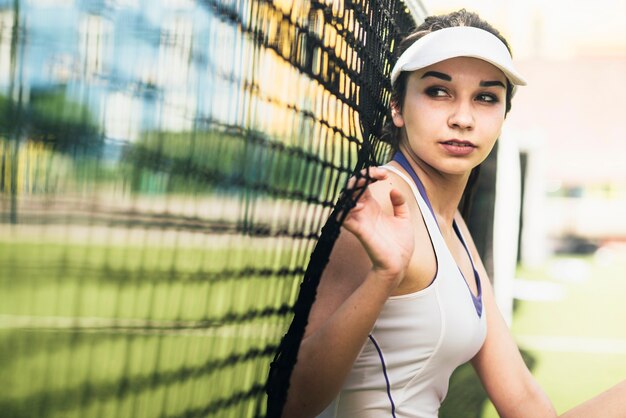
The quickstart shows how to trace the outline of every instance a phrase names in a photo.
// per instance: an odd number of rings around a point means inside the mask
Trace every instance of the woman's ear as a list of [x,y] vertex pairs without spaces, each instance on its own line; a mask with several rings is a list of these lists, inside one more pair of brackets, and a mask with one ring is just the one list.
[[397,103],[393,102],[391,104],[391,114],[394,125],[398,128],[402,128],[404,125],[404,120],[402,115],[401,110]]

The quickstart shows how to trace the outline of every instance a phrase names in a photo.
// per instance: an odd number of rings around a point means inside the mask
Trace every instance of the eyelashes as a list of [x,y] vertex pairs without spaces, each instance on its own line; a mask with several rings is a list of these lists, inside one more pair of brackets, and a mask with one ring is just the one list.
[[495,103],[499,102],[499,98],[495,95],[490,93],[482,93],[477,96],[477,98],[481,101],[489,103]]
[[449,96],[449,94],[445,88],[441,87],[427,87],[425,91],[426,95],[430,97],[445,97]]
[[[425,88],[425,94],[429,97],[433,98],[437,98],[450,97],[451,95],[447,89],[443,87],[439,86],[433,86]],[[500,100],[496,94],[484,92],[480,92],[475,96],[475,100],[486,103],[498,103]]]

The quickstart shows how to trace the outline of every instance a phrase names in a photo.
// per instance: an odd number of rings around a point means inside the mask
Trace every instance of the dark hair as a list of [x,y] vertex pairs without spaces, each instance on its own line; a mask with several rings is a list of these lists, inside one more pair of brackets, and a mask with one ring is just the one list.
[[[482,29],[491,33],[500,39],[511,54],[511,48],[506,40],[497,29],[474,13],[462,9],[455,12],[443,15],[429,16],[412,32],[403,38],[399,44],[396,53],[396,59],[416,41],[427,34],[440,29],[461,26],[467,26]],[[406,93],[407,79],[410,72],[401,72],[392,87],[391,104],[401,111]],[[390,144],[394,151],[398,149],[401,136],[401,129],[395,126],[389,112],[382,131],[381,140]],[[471,202],[471,196],[480,171],[480,165],[472,170],[461,201],[462,207],[462,213],[464,217],[468,214]],[[513,87],[507,78],[507,84],[505,110],[505,115],[510,111]]]

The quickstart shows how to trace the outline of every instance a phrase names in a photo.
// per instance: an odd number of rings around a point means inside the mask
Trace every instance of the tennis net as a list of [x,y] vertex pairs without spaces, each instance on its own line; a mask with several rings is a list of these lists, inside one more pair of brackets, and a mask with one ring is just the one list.
[[[180,0],[143,6],[141,1],[63,4],[55,8],[34,2],[0,2],[0,55],[0,95],[0,364],[3,368],[0,417],[156,417],[258,417],[273,414],[266,409],[265,385],[271,360],[275,355],[281,380],[287,378],[318,280],[354,191],[343,190],[349,176],[386,158],[388,147],[377,139],[389,105],[393,50],[401,35],[413,27],[415,18],[403,2],[395,0],[352,1]],[[295,312],[296,320],[279,346]],[[276,406],[284,395],[275,392]],[[49,26],[50,15],[58,25]]]

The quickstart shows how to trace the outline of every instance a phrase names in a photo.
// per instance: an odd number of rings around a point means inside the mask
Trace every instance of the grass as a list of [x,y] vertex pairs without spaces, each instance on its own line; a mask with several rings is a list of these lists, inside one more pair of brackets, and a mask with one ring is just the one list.
[[[287,326],[288,318],[277,316],[238,321],[229,326],[195,327],[196,323],[223,318],[229,314],[240,314],[251,308],[259,310],[292,301],[300,277],[248,277],[244,280],[220,277],[220,271],[237,264],[259,269],[293,262],[294,249],[279,250],[263,246],[237,249],[184,247],[158,245],[132,246],[82,245],[18,241],[0,243],[0,323],[0,382],[4,388],[0,396],[0,417],[163,417],[208,416],[242,418],[256,416],[264,403],[262,391],[273,346]],[[590,257],[582,258],[556,258],[535,269],[520,269],[519,277],[532,283],[548,282],[561,288],[564,298],[554,301],[519,301],[517,305],[512,329],[536,378],[561,413],[609,387],[626,376],[626,353],[611,346],[611,341],[626,341],[626,329],[622,323],[626,310],[622,300],[626,290],[624,257]],[[461,367],[452,378],[449,396],[442,408],[441,418],[498,417],[470,367]],[[14,325],[19,318],[26,319],[26,326]],[[110,320],[91,323],[94,318]],[[139,322],[123,322],[130,318]]]
[[262,403],[262,388],[275,345],[286,328],[289,318],[279,314],[269,314],[259,318],[240,317],[250,310],[274,309],[291,302],[301,276],[246,275],[246,280],[219,274],[237,258],[241,268],[263,269],[292,258],[293,248],[278,250],[269,246],[243,249],[145,246],[80,245],[17,241],[0,243],[0,383],[4,389],[0,395],[0,417],[161,417],[214,416],[239,418],[253,416]]
[[[231,397],[238,390],[246,390],[264,379],[268,358],[251,358],[232,364],[222,361],[224,352],[241,353],[263,341],[246,341],[246,346],[241,345],[242,340],[229,342],[222,338],[173,335],[140,335],[113,333],[90,334],[70,332],[3,331],[0,335],[3,341],[10,341],[11,345],[2,347],[4,389],[0,403],[0,415],[8,417],[58,416],[81,417],[99,416],[112,417],[148,417],[185,415],[188,411],[205,409],[217,401]],[[218,411],[221,416],[233,416],[225,408]],[[240,402],[239,409],[249,407],[245,402]]]
[[[236,278],[226,279],[220,276],[228,266],[232,270],[234,265],[256,268],[268,268],[267,259],[289,260],[290,250],[277,257],[273,248],[232,250],[228,248],[205,250],[196,248],[124,247],[36,244],[24,243],[0,244],[0,282],[4,290],[0,295],[0,313],[19,315],[78,317],[109,317],[182,320],[195,320],[221,317],[228,313],[240,313],[252,309],[263,309],[269,305],[277,307],[289,299],[294,286],[285,286],[285,280],[251,274],[240,280]],[[232,263],[233,257],[244,261]]]

